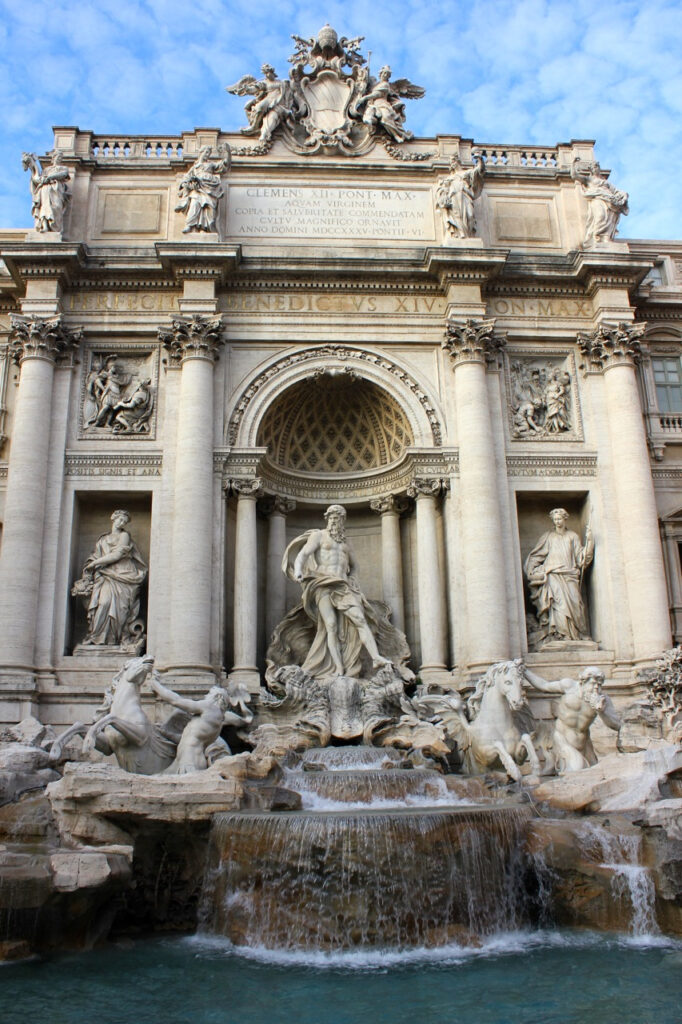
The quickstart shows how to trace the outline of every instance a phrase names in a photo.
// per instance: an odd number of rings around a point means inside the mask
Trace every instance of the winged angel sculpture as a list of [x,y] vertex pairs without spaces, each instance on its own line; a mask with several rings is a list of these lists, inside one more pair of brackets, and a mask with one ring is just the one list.
[[232,94],[252,97],[245,105],[249,125],[241,129],[243,135],[259,137],[257,144],[240,152],[255,154],[265,153],[270,149],[276,131],[289,147],[298,153],[315,152],[321,148],[334,149],[348,155],[358,155],[369,150],[379,140],[394,157],[411,160],[426,158],[429,154],[409,153],[400,150],[398,146],[414,137],[405,126],[405,99],[421,98],[425,90],[406,79],[391,80],[391,68],[383,66],[377,77],[371,76],[367,61],[358,49],[364,37],[339,38],[334,29],[326,24],[314,39],[292,36],[297,48],[289,59],[292,67],[287,79],[279,79],[269,63],[262,66],[262,79],[247,74],[226,90]]

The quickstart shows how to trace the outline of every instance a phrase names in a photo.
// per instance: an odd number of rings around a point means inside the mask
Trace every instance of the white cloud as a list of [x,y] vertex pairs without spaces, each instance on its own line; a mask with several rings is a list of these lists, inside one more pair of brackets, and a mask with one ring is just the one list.
[[194,0],[191,6],[176,0],[94,0],[87,5],[70,0],[0,0],[0,44],[6,59],[0,73],[4,117],[0,151],[4,173],[0,202],[0,225],[29,225],[28,187],[19,162],[22,149],[49,149],[52,124],[75,124],[98,132],[173,133],[208,123],[234,129],[244,124],[243,101],[226,95],[223,88],[268,60],[283,74],[292,48],[290,34],[314,35],[328,19],[343,35],[365,34],[374,69],[388,61],[398,77],[406,76],[428,89],[425,100],[408,104],[409,124],[417,134],[453,133],[493,142],[550,144],[578,137],[596,137],[602,164],[611,167],[614,183],[632,192],[628,235],[669,237],[682,234],[679,224],[671,223],[676,184],[670,171],[682,161],[682,80],[677,66],[682,42],[682,9],[677,0],[649,0],[644,7],[627,0],[447,0],[345,0],[282,0],[276,7],[271,0]]

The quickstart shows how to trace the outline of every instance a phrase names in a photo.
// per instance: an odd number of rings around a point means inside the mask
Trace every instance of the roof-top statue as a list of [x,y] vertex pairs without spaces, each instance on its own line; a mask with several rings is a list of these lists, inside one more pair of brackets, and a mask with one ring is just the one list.
[[380,70],[378,78],[371,76],[367,61],[358,49],[364,37],[340,38],[331,26],[325,25],[315,38],[305,39],[297,35],[292,36],[297,48],[288,61],[293,65],[287,79],[279,79],[271,64],[262,65],[262,80],[247,74],[226,90],[232,94],[253,96],[244,107],[250,124],[241,130],[243,134],[260,136],[257,144],[241,152],[257,154],[270,150],[275,133],[296,153],[310,153],[323,149],[334,150],[349,155],[358,155],[368,151],[379,141],[392,155],[401,159],[424,159],[428,154],[405,153],[397,147],[413,136],[404,126],[405,112],[404,98],[421,98],[425,90],[406,79],[391,80],[391,70],[387,65]]

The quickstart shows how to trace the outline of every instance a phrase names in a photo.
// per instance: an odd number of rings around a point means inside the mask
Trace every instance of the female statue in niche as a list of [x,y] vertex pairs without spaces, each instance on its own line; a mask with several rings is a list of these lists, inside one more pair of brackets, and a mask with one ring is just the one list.
[[96,543],[94,550],[85,563],[81,577],[74,585],[71,592],[73,596],[82,597],[87,603],[88,632],[80,647],[116,647],[125,652],[139,653],[144,643],[144,625],[139,618],[140,590],[149,570],[127,529],[131,516],[126,510],[116,510],[111,515],[112,527],[110,532],[101,536]]
[[562,508],[555,508],[549,514],[555,528],[543,534],[526,558],[524,569],[532,601],[535,606],[539,629],[537,638],[540,643],[551,641],[573,641],[590,639],[586,610],[581,591],[584,569],[593,561],[594,543],[590,526],[586,528],[584,545],[577,534],[567,529],[568,512]]

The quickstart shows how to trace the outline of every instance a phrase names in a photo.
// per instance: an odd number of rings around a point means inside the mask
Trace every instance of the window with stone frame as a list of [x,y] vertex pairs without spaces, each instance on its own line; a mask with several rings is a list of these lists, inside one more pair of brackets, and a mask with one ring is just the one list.
[[680,357],[658,357],[651,359],[659,413],[682,413],[682,362]]

